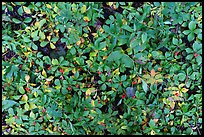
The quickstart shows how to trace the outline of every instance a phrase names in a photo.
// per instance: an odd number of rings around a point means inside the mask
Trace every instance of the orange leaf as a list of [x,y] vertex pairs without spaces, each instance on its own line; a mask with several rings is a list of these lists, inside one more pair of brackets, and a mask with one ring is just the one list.
[[152,77],[154,77],[156,73],[154,69],[152,69],[150,74],[151,74]]

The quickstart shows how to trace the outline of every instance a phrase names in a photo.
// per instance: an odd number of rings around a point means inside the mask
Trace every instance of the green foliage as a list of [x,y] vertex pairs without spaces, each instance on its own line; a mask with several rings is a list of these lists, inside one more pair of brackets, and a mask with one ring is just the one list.
[[202,4],[197,2],[82,2],[2,2],[2,130],[2,134],[23,135],[100,135],[194,135],[202,134],[202,18]]

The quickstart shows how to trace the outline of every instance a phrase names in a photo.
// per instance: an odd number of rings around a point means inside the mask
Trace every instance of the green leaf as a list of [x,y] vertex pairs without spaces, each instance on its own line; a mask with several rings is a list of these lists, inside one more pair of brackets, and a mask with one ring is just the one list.
[[134,63],[133,61],[128,55],[124,54],[121,59],[123,64],[125,64],[126,67],[131,68],[133,67]]
[[192,32],[187,36],[189,37],[187,37],[189,42],[193,41],[195,37],[194,33]]
[[38,50],[37,44],[36,46],[33,42],[31,46],[33,50]]
[[44,40],[45,39],[45,35],[44,32],[40,31],[39,32],[39,36],[41,40]]
[[84,117],[88,116],[89,112],[90,111],[84,111],[83,116],[86,116]]
[[193,50],[191,48],[187,48],[185,49],[187,53],[193,53]]
[[31,42],[30,38],[28,37],[23,37],[24,42],[28,42],[26,43]]
[[58,85],[62,85],[61,84],[59,79],[55,79],[54,84],[60,86]]
[[196,61],[198,64],[199,66],[202,62],[202,57],[200,56],[199,55],[196,59]]
[[198,34],[198,39],[202,40],[202,34]]
[[147,33],[143,33],[142,36],[142,43],[146,42],[147,38]]
[[21,22],[21,21],[15,18],[13,18],[12,21],[17,24],[20,24]]
[[196,53],[197,52],[202,49],[202,44],[201,44],[196,41],[193,43],[193,49]]
[[45,47],[49,42],[45,41],[41,42],[40,45],[41,47]]
[[109,61],[119,60],[122,56],[122,53],[119,51],[115,51],[113,52],[108,56],[106,60]]
[[185,30],[182,32],[186,35],[187,35],[192,32],[189,30]]
[[106,90],[106,86],[107,87],[105,83],[101,86],[101,90]]
[[188,60],[192,60],[192,59],[194,55],[192,54],[188,54],[190,55],[187,55],[186,59]]
[[35,115],[32,110],[29,115],[31,119],[32,118],[35,119]]
[[25,91],[23,87],[20,87],[19,90],[20,93],[23,94],[25,93]]
[[73,46],[70,50],[70,52],[73,56],[74,55],[76,54],[76,50]]
[[155,123],[153,119],[151,119],[149,123],[150,128],[154,128],[155,127]]
[[178,39],[174,37],[173,37],[172,41],[174,45],[178,45]]
[[178,74],[178,78],[180,81],[184,81],[186,79],[186,75],[184,73],[180,73]]
[[130,32],[133,32],[133,29],[127,25],[123,25],[122,28]]
[[14,110],[13,112],[13,108],[9,108],[8,111],[9,114],[13,116],[15,115]]
[[10,108],[16,104],[17,104],[17,102],[12,100],[3,100],[2,103],[2,112],[6,109]]
[[122,75],[121,77],[121,81],[125,81],[126,79],[126,75]]
[[122,99],[120,99],[120,100],[117,104],[118,107],[122,102]]
[[126,44],[128,41],[128,39],[122,38],[120,39],[118,39],[118,45],[120,46]]
[[30,17],[26,17],[28,18],[25,18],[24,22],[26,23],[30,23],[32,20],[32,18]]
[[191,21],[188,26],[190,30],[195,30],[196,26],[196,22],[195,21]]
[[142,81],[142,87],[145,92],[149,91],[148,90],[148,86],[147,84],[143,79]]
[[23,10],[22,5],[20,8],[19,7],[17,11],[19,15],[23,16]]
[[51,42],[56,42],[60,39],[57,37],[53,37],[51,40]]
[[39,23],[40,27],[39,25],[40,29],[46,22],[46,19],[42,19],[42,21],[41,19]]
[[57,59],[52,59],[52,65],[59,65],[59,63]]

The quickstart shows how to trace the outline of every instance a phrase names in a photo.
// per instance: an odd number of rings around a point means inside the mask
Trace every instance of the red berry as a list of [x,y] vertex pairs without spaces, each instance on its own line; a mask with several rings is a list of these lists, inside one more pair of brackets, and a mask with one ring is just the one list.
[[84,108],[84,110],[88,110],[88,108]]
[[98,75],[102,74],[102,72],[98,71],[98,73],[97,71]]
[[109,99],[107,99],[103,101],[105,101],[107,104],[108,100]]
[[179,93],[175,93],[175,96],[179,96]]
[[31,64],[34,65],[34,61],[32,61]]
[[52,66],[51,66],[46,69],[51,70]]
[[42,109],[42,113],[45,113],[46,111],[46,109]]
[[98,101],[98,105],[99,104],[102,102]]
[[20,63],[19,68],[22,69],[22,64],[21,65]]
[[18,119],[18,116],[14,116],[14,118]]
[[137,84],[137,82],[135,81],[133,81],[132,84],[133,85]]
[[175,56],[177,56],[179,53],[180,52],[175,52]]
[[64,70],[62,69],[59,70],[61,71],[59,72],[64,73]]
[[74,86],[77,88],[79,88],[79,85],[77,84]]
[[69,91],[73,89],[70,87],[67,88]]
[[122,97],[123,100],[126,96],[126,94],[123,94]]
[[194,53],[194,57],[197,58],[198,56],[198,54],[196,53]]
[[136,96],[132,96],[133,100],[135,97]]
[[36,125],[36,122],[32,123],[35,125]]
[[25,89],[26,91],[30,91],[30,88],[26,87]]

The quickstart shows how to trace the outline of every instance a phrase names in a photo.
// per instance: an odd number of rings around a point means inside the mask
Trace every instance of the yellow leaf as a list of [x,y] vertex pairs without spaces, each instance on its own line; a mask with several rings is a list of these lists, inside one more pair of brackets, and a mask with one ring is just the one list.
[[90,19],[86,16],[82,19],[86,22],[90,21]]
[[39,34],[41,40],[44,40],[45,39],[45,35],[44,32],[40,31]]
[[119,75],[120,73],[119,68],[118,68],[114,71],[113,72],[114,75]]
[[122,126],[121,129],[127,129],[127,126]]
[[36,86],[36,84],[32,83],[30,83],[30,86]]
[[88,37],[88,35],[89,34],[85,33],[84,32],[83,37]]
[[31,14],[31,12],[29,8],[24,6],[23,7],[24,11],[28,14]]
[[76,42],[76,44],[77,46],[81,44],[81,41],[80,40]]
[[50,9],[53,8],[48,4],[46,4],[46,7]]
[[96,91],[95,88],[89,88],[88,90],[87,88],[86,95],[87,96],[88,96],[92,93]]
[[108,2],[107,5],[112,6],[113,4],[113,2]]
[[51,37],[50,35],[48,36],[47,37],[48,41],[50,41]]
[[86,6],[87,5],[83,5],[81,9],[81,13],[85,13],[87,9]]
[[44,92],[51,92],[51,90],[47,89],[46,88]]
[[28,82],[30,78],[29,74],[28,76],[27,74],[25,77],[26,82],[28,83]]
[[37,97],[38,96],[37,92],[34,92],[34,96]]
[[102,121],[98,121],[98,124],[103,123],[104,123],[104,118]]
[[55,49],[56,48],[54,44],[52,43],[50,43],[50,45],[51,49]]
[[37,106],[32,102],[28,103],[30,104],[30,108],[31,110],[37,108]]
[[40,25],[39,22],[35,22],[35,26],[39,28]]
[[91,100],[91,105],[94,106],[95,106],[94,101],[95,100]]
[[185,93],[189,90],[185,88],[182,88],[181,91]]
[[46,71],[43,69],[42,74],[44,77],[47,77]]
[[21,99],[22,101],[27,102],[28,100],[28,96],[25,94],[24,94]]
[[54,77],[55,76],[50,76],[45,80],[48,81],[52,81]]
[[170,102],[170,106],[173,110],[175,106],[175,102],[173,101]]
[[181,84],[177,87],[180,89],[186,84]]
[[153,130],[151,130],[151,135],[155,135],[155,131]]

